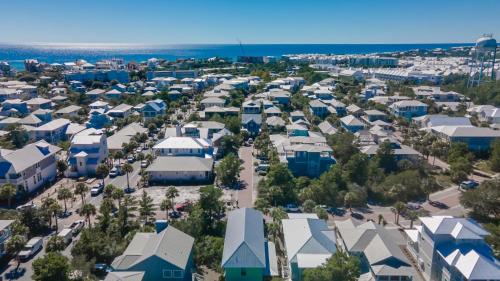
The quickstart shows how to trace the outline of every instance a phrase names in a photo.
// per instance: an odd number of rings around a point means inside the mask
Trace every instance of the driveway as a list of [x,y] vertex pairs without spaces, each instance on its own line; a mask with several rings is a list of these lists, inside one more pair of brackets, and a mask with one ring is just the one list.
[[256,182],[254,179],[254,169],[253,165],[254,159],[252,153],[253,149],[253,145],[249,147],[244,146],[240,148],[238,153],[241,160],[243,160],[242,168],[243,168],[240,174],[241,187],[237,190],[232,190],[233,198],[234,201],[237,202],[237,206],[241,208],[246,207],[252,207],[255,200],[257,196],[257,190],[255,186]]

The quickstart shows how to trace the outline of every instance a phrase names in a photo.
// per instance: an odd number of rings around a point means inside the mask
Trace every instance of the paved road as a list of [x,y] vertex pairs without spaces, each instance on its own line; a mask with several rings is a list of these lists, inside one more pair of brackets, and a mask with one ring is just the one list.
[[240,173],[240,179],[242,182],[242,188],[233,192],[233,199],[237,200],[239,208],[246,207],[252,207],[255,200],[257,196],[256,181],[254,180],[253,155],[252,157],[253,146],[247,147],[244,146],[240,148],[238,153],[240,158],[244,161],[242,165],[243,169]]

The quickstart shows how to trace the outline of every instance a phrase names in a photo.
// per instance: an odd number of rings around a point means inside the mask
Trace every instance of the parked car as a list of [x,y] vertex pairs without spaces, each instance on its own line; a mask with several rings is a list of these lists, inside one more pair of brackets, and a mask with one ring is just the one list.
[[261,171],[268,171],[268,170],[270,167],[270,165],[268,164],[259,164],[255,169],[256,172]]
[[17,207],[16,208],[17,211],[22,211],[30,209],[36,209],[37,207],[37,205],[33,203],[26,203],[28,204],[21,205]]
[[137,153],[141,153],[142,151],[142,147],[138,147],[135,151]]
[[38,251],[42,249],[43,245],[43,241],[42,237],[33,237],[27,242],[22,251],[19,252],[18,257],[22,260],[27,260],[37,253]]
[[406,204],[406,208],[410,210],[418,210],[422,208],[421,204],[412,202],[410,202]]
[[110,268],[107,264],[101,263],[96,263],[93,268],[92,271],[96,276],[101,276],[101,277],[105,275],[112,270]]
[[149,164],[147,160],[142,160],[141,163],[141,168],[147,168]]
[[299,207],[295,204],[287,204],[285,209],[287,213],[288,212],[292,212],[293,213],[300,212],[300,211]]
[[125,187],[124,190],[125,193],[129,194],[135,192],[135,188],[131,187]]
[[128,163],[132,163],[135,162],[135,156],[132,154],[127,157],[127,161]]
[[109,176],[112,178],[120,175],[121,174],[121,170],[119,165],[117,165],[111,169],[109,173]]
[[181,213],[181,212],[176,211],[172,211],[170,212],[169,213],[169,217],[175,219],[180,218],[182,214]]
[[99,184],[91,188],[91,192],[90,190],[91,196],[96,196],[103,192],[104,187],[101,182],[100,184],[99,182]]
[[185,211],[191,204],[191,202],[187,201],[186,202],[175,204],[175,210],[179,211],[180,212]]
[[74,221],[68,228],[72,229],[72,235],[75,236],[82,230],[85,224],[84,220],[76,220],[78,221]]
[[62,237],[65,244],[68,245],[72,240],[73,233],[72,229],[68,228],[64,228],[64,229],[60,231],[57,235],[57,236]]
[[467,180],[460,183],[460,188],[467,190],[469,189],[473,189],[479,186],[479,183],[477,181],[471,180]]

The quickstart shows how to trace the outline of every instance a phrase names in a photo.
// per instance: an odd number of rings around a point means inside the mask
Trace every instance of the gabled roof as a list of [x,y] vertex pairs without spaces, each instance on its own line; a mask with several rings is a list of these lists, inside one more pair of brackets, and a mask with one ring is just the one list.
[[[477,237],[483,237],[490,234],[480,226],[474,221],[470,219],[462,218],[457,218],[449,216],[433,216],[431,217],[421,217],[419,218],[422,223],[431,233],[436,234],[446,234],[453,235],[458,237],[463,235],[468,234],[469,239],[473,239]],[[462,228],[468,228],[466,230]]]
[[365,124],[360,120],[354,116],[353,115],[349,115],[340,119],[340,120],[344,125],[349,126],[365,126]]
[[125,251],[122,255],[117,257],[112,264],[112,268],[120,270],[125,270],[133,266],[146,261],[152,257],[157,257],[173,265],[180,269],[186,269],[187,264],[193,248],[194,238],[186,234],[172,226],[168,226],[166,229],[159,233],[137,233],[134,237]]
[[[396,271],[401,275],[408,275],[408,269],[411,268],[410,264],[405,256],[397,244],[392,240],[394,239],[385,228],[373,222],[369,222],[363,223],[359,221],[351,218],[343,222],[336,222],[337,229],[347,250],[347,251],[356,253],[363,252],[371,267],[384,265],[392,268],[391,271]],[[383,269],[382,267],[374,267],[379,271]],[[399,264],[398,267],[394,265]]]
[[82,108],[80,106],[74,105],[70,105],[66,107],[60,109],[55,112],[57,114],[66,114],[71,113],[77,111],[78,111]]
[[[282,220],[285,246],[287,251],[288,262],[293,262],[298,261],[299,256],[302,254],[319,255],[321,257],[335,253],[336,249],[336,236],[333,230],[329,229],[324,220],[308,218],[301,218],[299,219],[286,219]],[[318,266],[324,262],[323,258],[315,260],[321,263],[315,265]]]
[[205,140],[201,138],[185,137],[167,137],[167,138],[156,144],[153,148],[154,149],[170,149],[168,148],[177,149],[203,149],[211,146],[210,143]]
[[489,257],[480,253],[485,251],[478,246],[469,244],[455,245],[452,243],[447,243],[438,245],[437,252],[448,265],[455,268],[459,272],[468,280],[497,280],[500,275],[500,267],[493,255],[489,253]]
[[222,268],[266,268],[266,263],[265,242],[264,233],[263,216],[261,212],[250,208],[241,208],[228,213],[228,219],[225,236],[222,263]]
[[143,271],[116,271],[112,272],[109,272],[104,280],[105,281],[142,281],[145,274],[145,272]]
[[337,129],[332,126],[329,122],[325,120],[326,121],[321,122],[318,126],[320,130],[323,134],[329,135],[337,133]]
[[1,173],[8,171],[12,167],[14,172],[18,173],[48,157],[49,156],[58,152],[62,149],[50,144],[43,140],[41,140],[35,143],[29,144],[22,148],[17,150],[11,151],[7,154],[2,155],[2,157],[5,161],[1,166]]
[[148,172],[206,172],[211,172],[213,169],[213,164],[214,162],[212,158],[206,158],[187,156],[177,156],[173,157],[167,156],[158,156],[153,162],[146,170]]

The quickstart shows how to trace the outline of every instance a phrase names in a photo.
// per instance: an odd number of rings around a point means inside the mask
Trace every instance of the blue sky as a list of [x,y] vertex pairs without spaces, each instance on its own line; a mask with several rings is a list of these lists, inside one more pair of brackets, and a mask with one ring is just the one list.
[[[494,33],[496,38],[500,38],[500,1],[492,0],[322,0],[145,0],[0,0],[3,26],[0,30],[0,42],[5,43],[124,43],[147,44],[220,43],[237,43],[240,39],[244,44],[257,43],[426,43],[471,42],[484,33]],[[482,17],[473,17],[475,9]]]

